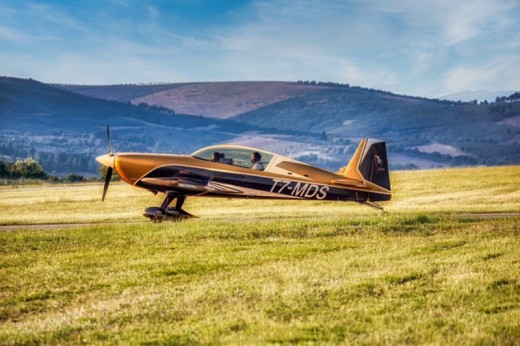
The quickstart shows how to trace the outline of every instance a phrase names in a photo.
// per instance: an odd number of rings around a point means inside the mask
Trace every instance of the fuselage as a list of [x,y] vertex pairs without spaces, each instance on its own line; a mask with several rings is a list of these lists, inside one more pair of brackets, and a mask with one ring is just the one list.
[[[124,153],[100,156],[96,160],[108,167],[112,167],[126,183],[155,192],[188,196],[201,196],[214,197],[328,200],[354,201],[361,202],[368,200],[381,201],[390,199],[390,192],[383,189],[377,189],[360,181],[350,181],[345,184],[345,177],[280,155],[262,151],[264,171],[253,169],[246,158],[248,153],[257,149],[235,146],[216,146],[202,149],[191,155]],[[227,155],[227,162],[212,162],[209,155],[217,150]]]

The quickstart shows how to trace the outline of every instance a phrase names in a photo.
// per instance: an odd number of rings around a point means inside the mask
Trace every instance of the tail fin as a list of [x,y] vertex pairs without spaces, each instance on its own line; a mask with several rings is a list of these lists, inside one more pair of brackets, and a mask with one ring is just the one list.
[[361,140],[355,153],[351,160],[345,169],[340,173],[347,178],[362,182],[367,185],[371,185],[382,192],[388,194],[391,190],[387,156],[386,145],[384,141],[366,138]]

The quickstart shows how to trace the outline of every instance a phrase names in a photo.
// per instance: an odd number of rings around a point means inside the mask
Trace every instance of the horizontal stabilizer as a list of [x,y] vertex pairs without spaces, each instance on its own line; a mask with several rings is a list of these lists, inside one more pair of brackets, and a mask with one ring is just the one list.
[[332,179],[331,182],[333,184],[345,185],[350,186],[365,186],[362,181],[355,180],[353,179],[346,178],[342,179]]
[[321,181],[333,179],[336,175],[328,171],[301,163],[288,161],[284,161],[276,165],[278,167],[288,171],[304,176],[317,181]]

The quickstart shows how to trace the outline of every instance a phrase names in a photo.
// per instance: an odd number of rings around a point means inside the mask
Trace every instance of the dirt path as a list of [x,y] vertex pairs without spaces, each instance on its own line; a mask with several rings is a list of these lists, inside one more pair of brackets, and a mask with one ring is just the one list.
[[472,218],[489,219],[496,219],[511,218],[520,217],[520,213],[466,213],[462,214],[458,214],[457,216],[462,217]]
[[23,230],[39,230],[62,229],[71,229],[92,226],[120,225],[123,224],[134,224],[149,223],[146,221],[133,221],[131,222],[116,222],[94,223],[55,223],[35,224],[13,225],[0,225],[0,232],[16,231]]
[[[13,225],[0,225],[0,232],[4,232],[26,230],[40,230],[63,229],[71,229],[92,226],[100,226],[115,225],[128,224],[126,225],[135,224],[148,224],[149,221],[142,220],[144,221],[111,222],[89,223],[55,223],[35,224]],[[520,213],[464,213],[455,215],[456,216],[464,218],[487,219],[496,219],[515,218],[520,217]],[[230,219],[228,222],[239,221],[243,219]],[[225,221],[225,219],[220,219],[216,221]]]

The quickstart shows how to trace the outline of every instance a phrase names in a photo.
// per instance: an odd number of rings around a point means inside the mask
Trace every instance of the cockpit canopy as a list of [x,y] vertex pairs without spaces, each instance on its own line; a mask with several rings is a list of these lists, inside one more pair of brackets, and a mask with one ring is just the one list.
[[[208,161],[213,161],[225,164],[228,164],[248,168],[252,168],[253,164],[251,160],[251,155],[256,152],[256,153],[260,154],[260,162],[266,169],[274,155],[271,153],[261,150],[253,148],[227,145],[223,145],[221,146],[214,146],[203,148],[193,153],[192,156],[196,158]],[[220,154],[218,160],[215,160],[214,152]]]

